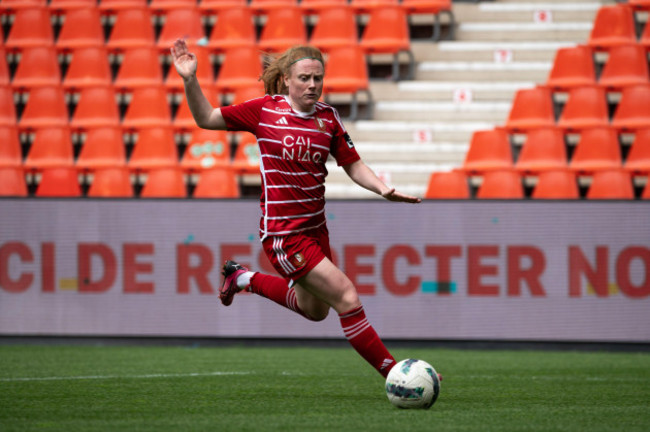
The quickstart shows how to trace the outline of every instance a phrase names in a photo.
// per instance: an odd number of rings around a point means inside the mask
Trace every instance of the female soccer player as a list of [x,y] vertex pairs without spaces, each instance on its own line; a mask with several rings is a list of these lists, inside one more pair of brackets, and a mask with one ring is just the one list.
[[171,50],[175,68],[183,79],[187,101],[195,121],[200,128],[252,132],[257,138],[261,156],[260,165],[262,186],[260,235],[264,250],[274,267],[283,278],[251,271],[232,261],[227,261],[223,268],[224,282],[219,294],[222,304],[231,305],[235,294],[245,289],[269,299],[313,321],[323,321],[332,307],[338,314],[345,336],[360,355],[385,377],[396,362],[367,320],[355,287],[346,275],[332,263],[324,209],[325,178],[327,174],[326,161],[330,154],[354,182],[390,201],[420,203],[419,198],[402,194],[384,184],[361,160],[335,109],[319,100],[323,89],[324,63],[322,53],[313,47],[301,46],[291,48],[275,59],[267,66],[261,78],[267,95],[236,105],[214,109],[203,94],[196,77],[197,59],[189,50],[184,40],[177,40]]

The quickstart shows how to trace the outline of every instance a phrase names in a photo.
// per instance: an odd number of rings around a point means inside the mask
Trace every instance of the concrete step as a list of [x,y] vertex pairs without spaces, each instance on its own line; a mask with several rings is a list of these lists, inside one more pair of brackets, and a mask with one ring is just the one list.
[[538,83],[545,83],[553,63],[549,61],[515,61],[502,63],[498,62],[464,61],[443,62],[427,61],[418,64],[416,70],[416,80],[455,81],[494,81],[498,82],[527,81]]
[[374,110],[374,119],[379,121],[388,120],[433,121],[488,121],[497,123],[504,121],[510,110],[511,102],[481,102],[477,101],[456,103],[452,102],[418,101],[380,101],[375,103]]
[[403,162],[412,163],[415,159],[419,162],[434,163],[457,163],[463,160],[469,145],[465,142],[431,142],[425,143],[403,142],[375,141],[355,141],[355,147],[363,160],[370,164],[379,163]]
[[396,84],[394,92],[388,91],[382,94],[382,100],[387,101],[395,100],[406,101],[410,100],[443,101],[452,102],[461,99],[479,102],[506,102],[511,103],[515,92],[520,89],[534,87],[536,83],[531,81],[493,82],[475,81],[403,81]]
[[511,2],[497,1],[499,2],[482,2],[476,5],[464,3],[454,3],[453,8],[454,14],[458,22],[505,21],[534,22],[544,20],[554,22],[585,21],[592,21],[602,2],[587,1],[581,2],[551,2],[547,1]]
[[353,141],[421,142],[423,137],[429,141],[436,143],[449,142],[468,142],[475,130],[491,129],[504,122],[494,122],[482,121],[470,122],[450,121],[444,122],[428,121],[358,121],[346,127]]
[[583,42],[587,41],[589,35],[592,27],[592,22],[586,21],[584,22],[536,23],[502,22],[468,22],[460,23],[456,31],[456,40],[463,41],[520,41],[525,40],[548,41],[570,41]]
[[497,62],[520,61],[552,61],[558,49],[577,45],[575,41],[517,41],[513,42],[495,41],[444,41],[433,45],[419,42],[411,44],[411,49],[418,62],[429,61],[464,61],[470,59],[474,61],[492,61]]

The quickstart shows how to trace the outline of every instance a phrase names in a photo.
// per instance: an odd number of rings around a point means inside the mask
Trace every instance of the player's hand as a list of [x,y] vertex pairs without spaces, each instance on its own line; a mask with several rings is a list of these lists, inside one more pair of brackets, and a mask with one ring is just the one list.
[[403,194],[395,190],[395,188],[392,188],[382,194],[382,197],[390,201],[398,202],[415,203],[420,203],[421,199],[417,197]]
[[185,40],[181,39],[177,39],[174,44],[170,49],[173,62],[178,73],[185,81],[196,75],[197,65],[197,59],[195,55],[189,51]]

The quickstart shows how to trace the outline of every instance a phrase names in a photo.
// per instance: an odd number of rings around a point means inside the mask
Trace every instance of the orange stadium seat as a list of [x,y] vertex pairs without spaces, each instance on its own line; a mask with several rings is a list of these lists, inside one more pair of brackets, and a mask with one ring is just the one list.
[[89,170],[100,168],[126,166],[126,153],[122,135],[122,130],[118,127],[99,127],[90,129],[86,133],[86,137],[76,163],[78,168]]
[[161,86],[148,87],[138,88],[133,91],[131,101],[125,113],[122,124],[125,128],[135,129],[147,127],[164,127],[171,126],[171,110],[168,102],[166,90]]
[[633,86],[625,87],[622,92],[620,101],[614,114],[611,122],[612,126],[620,130],[632,130],[650,127],[650,103],[647,102],[650,100],[650,85],[639,85]]
[[650,200],[650,180],[646,185],[642,193],[641,198],[642,199],[646,200]]
[[24,162],[24,167],[32,169],[39,169],[53,167],[69,167],[74,165],[73,148],[72,139],[69,127],[49,127],[37,129],[29,153]]
[[425,194],[425,199],[466,199],[470,198],[468,179],[466,174],[462,171],[458,170],[446,172],[435,172],[431,174],[429,180]]
[[633,10],[628,5],[621,4],[601,6],[598,11],[594,20],[592,29],[588,38],[588,45],[599,50],[606,50],[614,46],[635,44],[637,41],[636,36]]
[[513,158],[512,151],[507,132],[503,129],[499,128],[488,130],[475,131],[472,135],[468,150],[463,163],[462,168],[466,173],[482,173],[487,171],[513,169]]
[[148,4],[148,0],[101,0],[99,7],[103,10],[121,10],[139,8],[146,8]]
[[[50,19],[50,11],[45,7],[32,7],[28,8],[21,8],[16,11],[12,27],[4,43],[7,48],[20,48],[50,46],[54,43],[54,34]],[[6,6],[4,1],[1,6]]]
[[551,170],[565,169],[568,167],[566,147],[564,139],[564,135],[560,129],[554,128],[542,128],[533,130],[528,133],[516,163],[515,168],[522,173],[536,173]]
[[307,41],[307,33],[305,24],[303,18],[302,10],[296,4],[286,6],[282,8],[272,9],[268,13],[266,22],[262,30],[258,44],[259,49],[265,51],[278,52],[282,52],[291,47],[297,45],[304,45]]
[[14,126],[17,122],[16,106],[14,102],[14,96],[11,87],[4,85],[0,85],[0,126]]
[[434,18],[433,31],[431,39],[436,41],[441,39],[441,15],[446,15],[447,17],[450,33],[448,38],[453,40],[455,37],[454,35],[455,19],[452,8],[452,0],[401,0],[400,4],[409,16],[421,14],[433,14]]
[[299,6],[304,10],[306,14],[310,14],[319,13],[323,10],[333,8],[337,8],[348,5],[348,0],[300,0]]
[[[217,52],[223,52],[231,48],[246,46],[252,46],[256,44],[256,32],[251,11],[245,5],[235,6],[234,7],[218,9],[216,13],[217,21],[211,31],[208,42],[208,47]],[[202,7],[205,2],[201,2]]]
[[191,8],[197,6],[198,0],[150,0],[149,7],[152,10],[157,10],[166,11],[178,9],[184,9]]
[[[184,93],[181,93],[183,98],[180,103],[176,112],[172,123],[174,128],[177,130],[190,130],[196,128],[196,123],[189,108],[189,106],[185,98]],[[213,107],[216,108],[220,106],[220,98],[219,93],[215,90],[213,85],[201,85],[204,94]]]
[[239,141],[235,152],[235,156],[232,165],[240,174],[254,174],[259,173],[260,167],[260,159],[259,148],[255,136],[249,133],[241,133]]
[[134,191],[129,170],[124,167],[112,167],[108,168],[100,168],[93,171],[92,176],[92,181],[88,190],[87,197],[114,198],[130,198],[134,196]]
[[97,4],[97,0],[49,0],[49,8],[52,10],[59,10],[80,9],[85,8],[89,9],[92,8],[96,8]]
[[359,118],[359,95],[364,93],[370,107],[372,104],[372,96],[369,90],[369,80],[368,67],[365,56],[360,46],[354,45],[343,47],[335,48],[330,51],[328,55],[325,67],[325,78],[323,89],[323,95],[327,97],[331,94],[346,94],[351,95],[349,120],[353,120]]
[[118,126],[120,123],[120,118],[118,106],[116,99],[116,93],[112,87],[106,86],[104,87],[88,87],[83,89],[79,95],[79,101],[71,119],[70,124],[73,129],[81,129],[88,128]]
[[350,4],[353,8],[357,14],[369,14],[372,10],[380,8],[393,6],[399,4],[399,0],[351,0]]
[[184,170],[198,171],[216,166],[226,166],[230,165],[231,153],[228,134],[224,131],[208,130],[195,127],[193,131],[188,145],[180,165]]
[[35,195],[38,197],[81,197],[81,191],[78,178],[78,173],[74,167],[55,167],[43,169],[40,181]]
[[650,0],[628,0],[627,2],[629,6],[630,6],[636,10],[643,11],[649,11],[650,9]]
[[586,195],[586,199],[634,199],[634,193],[631,176],[628,172],[620,169],[612,169],[597,172],[593,174],[592,181]]
[[117,88],[126,88],[147,87],[163,84],[163,73],[158,50],[152,47],[150,48],[131,48],[125,51],[116,77],[113,84]]
[[646,175],[650,174],[650,126],[649,128],[637,130],[631,147],[624,165],[624,168],[630,172],[635,173],[641,173]]
[[537,179],[537,183],[531,195],[533,199],[579,199],[580,197],[576,174],[568,170],[553,170],[540,173]]
[[11,84],[15,89],[36,87],[41,86],[55,86],[61,84],[61,72],[56,51],[52,46],[43,46],[39,47],[31,47],[22,49],[21,59],[17,67]]
[[32,88],[29,92],[29,98],[23,111],[18,125],[23,128],[58,127],[68,124],[69,118],[69,114],[66,104],[64,92],[62,86],[53,86],[49,87],[44,87]]
[[649,75],[648,60],[647,54],[643,47],[638,45],[627,45],[612,47],[609,51],[609,55],[598,81],[599,85],[608,89],[619,90],[626,86],[650,83]]
[[65,19],[55,44],[58,49],[71,49],[85,47],[96,47],[105,45],[104,34],[99,9],[87,7],[85,8],[68,10],[65,14]]
[[[6,57],[6,53],[4,47],[0,46],[0,85],[5,86],[10,84],[10,76],[9,69]],[[0,36],[1,38],[1,33]]]
[[0,7],[6,9],[10,10],[14,10],[30,8],[36,8],[47,7],[47,0],[3,0]]
[[217,90],[222,93],[231,93],[238,89],[257,85],[262,72],[262,62],[259,50],[256,46],[229,48],[225,53],[215,84]]
[[110,49],[122,49],[149,47],[155,46],[155,30],[152,21],[152,17],[150,12],[145,3],[144,7],[140,8],[127,8],[118,10],[115,15],[115,22],[106,45]]
[[214,167],[201,171],[198,182],[193,194],[193,198],[238,198],[240,195],[237,177],[231,167]]
[[13,167],[9,166],[0,166],[0,196],[8,196],[25,197],[28,195],[23,168],[16,166]]
[[511,170],[498,170],[484,173],[482,181],[476,196],[479,199],[524,199],[524,193],[521,176],[518,172]]
[[339,6],[322,9],[318,14],[318,20],[314,28],[310,38],[310,43],[324,52],[328,52],[332,48],[357,44],[359,40],[356,17],[352,9],[346,3]]
[[592,51],[590,47],[585,45],[579,45],[557,49],[552,68],[547,78],[546,85],[554,89],[563,90],[567,90],[574,87],[591,86],[596,85],[596,78],[595,65]]
[[536,128],[543,127],[551,127],[555,125],[555,121],[552,96],[550,89],[542,87],[534,87],[536,88],[518,90],[515,94],[510,112],[504,127],[510,131],[525,131]]
[[248,0],[202,0],[199,4],[199,8],[205,13],[210,14],[224,10],[229,9],[234,9],[243,7],[247,7]]
[[622,160],[620,146],[616,132],[613,128],[606,127],[599,128],[585,129],[582,133],[571,160],[569,166],[573,171],[585,173],[622,167]]
[[[201,46],[194,46],[189,48],[193,52],[197,59],[198,63],[196,75],[201,85],[212,85],[214,79],[213,68],[208,48]],[[165,86],[169,89],[178,90],[183,90],[184,88],[183,80],[177,72],[174,66],[172,65],[169,70],[166,78],[164,82]]]
[[244,88],[240,88],[235,90],[229,104],[236,104],[240,103],[256,98],[260,97],[265,95],[264,85],[260,80],[256,85]]
[[138,131],[138,137],[127,165],[133,170],[148,170],[156,168],[165,168],[178,166],[178,149],[174,139],[173,131],[169,128],[158,127],[156,128],[146,128]]
[[0,126],[0,167],[15,166],[22,166],[22,157],[21,144],[17,128],[14,126]]
[[399,58],[400,54],[406,54],[408,61],[408,71],[405,78],[411,80],[414,76],[414,68],[415,60],[410,45],[409,28],[406,13],[398,4],[394,5],[389,5],[379,8],[373,8],[370,12],[369,21],[364,31],[359,44],[367,55],[380,54],[390,54],[393,56],[392,69],[392,79],[397,80],[401,78],[400,69],[400,62]]
[[187,189],[183,173],[179,168],[158,168],[150,170],[147,174],[147,178],[140,195],[141,198],[183,198],[187,197]]
[[298,0],[251,0],[247,6],[256,14],[268,14],[270,11],[278,9],[290,8],[298,5]]
[[67,71],[63,80],[63,86],[68,89],[73,88],[81,88],[112,85],[112,77],[111,70],[106,49],[103,47],[94,47],[78,48],[73,50],[72,55]]
[[639,39],[639,44],[645,48],[646,50],[650,50],[650,24],[649,26],[647,21],[642,32]]
[[557,123],[559,127],[569,131],[581,130],[587,128],[608,126],[609,122],[608,105],[606,93],[603,88],[593,87],[577,87],[570,90],[568,100]]
[[[168,51],[177,38],[184,38],[189,45],[194,45],[205,42],[206,38],[201,19],[201,14],[195,1],[191,7],[173,9],[168,11],[164,14],[165,20],[158,38],[157,43],[158,48]],[[150,3],[150,9],[153,7]]]

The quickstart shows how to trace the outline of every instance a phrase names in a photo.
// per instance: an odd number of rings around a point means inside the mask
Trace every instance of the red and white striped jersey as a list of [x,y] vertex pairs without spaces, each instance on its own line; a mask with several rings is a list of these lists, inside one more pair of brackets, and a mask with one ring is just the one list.
[[318,102],[312,113],[300,113],[293,110],[286,95],[266,96],[239,104],[220,108],[229,130],[251,132],[256,136],[260,152],[260,170],[262,186],[261,206],[262,210],[261,237],[289,235],[325,225],[325,178],[328,173],[325,164],[330,154],[340,167],[358,161],[359,156],[336,110],[328,104]]

